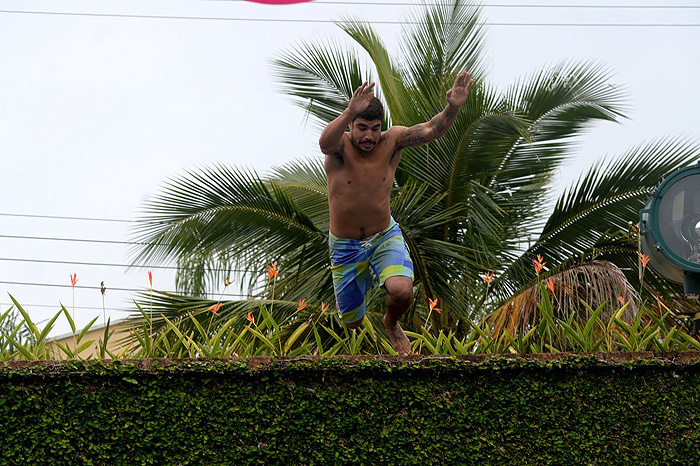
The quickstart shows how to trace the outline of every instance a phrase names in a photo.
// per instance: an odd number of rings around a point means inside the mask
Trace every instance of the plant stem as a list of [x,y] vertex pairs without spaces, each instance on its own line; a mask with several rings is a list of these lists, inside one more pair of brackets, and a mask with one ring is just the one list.
[[[72,295],[72,301],[73,299],[72,308],[73,329],[73,333],[74,351],[78,350],[77,349],[77,343],[75,329],[75,286],[73,286]],[[78,355],[74,353],[74,357]]]

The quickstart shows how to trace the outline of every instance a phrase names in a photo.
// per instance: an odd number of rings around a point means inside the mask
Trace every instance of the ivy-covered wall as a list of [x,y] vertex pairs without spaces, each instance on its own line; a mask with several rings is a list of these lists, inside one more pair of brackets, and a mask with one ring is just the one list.
[[413,357],[405,359],[368,357],[298,358],[254,358],[243,360],[165,360],[9,363],[0,364],[0,464],[198,465],[243,464],[388,464],[594,464],[700,464],[700,354],[696,353],[660,354],[573,355],[532,357]]

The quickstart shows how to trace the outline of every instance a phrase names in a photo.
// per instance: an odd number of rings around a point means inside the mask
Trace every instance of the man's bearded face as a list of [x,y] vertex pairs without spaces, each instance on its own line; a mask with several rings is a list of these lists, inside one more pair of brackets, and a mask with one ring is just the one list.
[[354,145],[362,152],[372,152],[379,142],[381,135],[381,120],[365,120],[357,117],[351,125],[351,138]]

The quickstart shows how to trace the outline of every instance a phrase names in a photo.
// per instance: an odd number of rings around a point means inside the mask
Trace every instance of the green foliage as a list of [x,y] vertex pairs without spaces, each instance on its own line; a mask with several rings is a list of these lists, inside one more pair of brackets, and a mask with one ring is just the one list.
[[699,354],[693,353],[680,362],[675,354],[643,359],[569,356],[544,362],[529,358],[489,358],[463,357],[378,360],[374,358],[260,358],[226,361],[179,361],[151,360],[138,363],[75,362],[44,364],[0,365],[0,427],[2,464],[84,464],[89,465],[198,464],[496,464],[519,465],[562,464],[697,464],[700,414],[687,403],[700,395]]
[[[339,40],[305,41],[279,53],[272,65],[281,91],[306,110],[317,130],[341,114],[354,90],[365,80],[377,80],[376,95],[386,104],[386,125],[410,126],[428,121],[445,107],[445,95],[458,73],[468,69],[476,82],[452,127],[444,136],[424,146],[403,150],[391,198],[391,212],[401,226],[415,269],[414,304],[401,323],[417,335],[428,313],[425,302],[439,297],[444,314],[431,320],[432,329],[465,338],[472,328],[464,322],[485,316],[535,284],[530,264],[539,253],[561,271],[598,259],[615,264],[636,287],[637,246],[633,236],[623,234],[663,175],[699,159],[700,147],[691,141],[667,138],[641,145],[614,159],[596,163],[553,204],[555,173],[578,153],[573,148],[588,128],[597,123],[621,121],[627,110],[625,90],[611,81],[611,71],[593,62],[564,62],[532,72],[505,89],[494,89],[484,68],[485,30],[479,4],[470,1],[436,0],[416,8],[413,18],[404,25],[397,54],[390,53],[379,34],[363,19],[347,17],[337,24],[351,44]],[[311,160],[293,161],[263,177],[250,170],[220,165],[191,171],[173,179],[145,207],[136,229],[135,263],[176,262],[180,268],[177,285],[183,293],[200,295],[224,278],[206,268],[243,270],[246,287],[257,298],[269,300],[272,292],[258,277],[270,259],[284,264],[277,285],[277,297],[290,304],[303,298],[334,303],[328,247],[329,212],[322,156]],[[377,284],[368,297],[368,314],[376,325],[384,311],[383,295]],[[671,297],[680,291],[650,271],[644,284],[660,294]],[[187,300],[173,295],[160,295],[161,304],[173,310]],[[488,270],[496,275],[485,297],[480,274]],[[248,301],[226,307],[241,318]],[[273,314],[279,322],[294,306],[281,306]],[[152,325],[163,327],[166,322],[156,313]]]
[[[24,319],[8,332],[2,331],[1,361],[61,359],[76,360],[82,350],[96,345],[97,353],[94,357],[115,359],[182,358],[219,358],[269,356],[396,355],[382,327],[377,329],[371,318],[366,318],[358,329],[348,330],[337,312],[317,311],[311,306],[302,306],[279,321],[263,302],[257,303],[257,310],[249,312],[242,325],[238,316],[215,316],[209,307],[189,310],[179,317],[171,318],[161,315],[165,325],[154,330],[151,314],[140,307],[142,320],[134,323],[127,335],[120,342],[121,349],[117,355],[107,349],[107,344],[113,336],[108,323],[97,344],[92,340],[84,341],[86,334],[95,322],[94,318],[78,334],[68,312],[62,307],[41,332],[21,306],[15,302]],[[608,318],[604,318],[605,302],[594,310],[584,303],[590,317],[582,324],[572,312],[566,320],[556,317],[554,305],[542,283],[540,292],[542,297],[538,304],[542,318],[536,325],[509,329],[487,319],[477,322],[468,321],[469,330],[460,336],[454,331],[434,330],[430,324],[421,327],[420,332],[406,331],[414,354],[435,355],[501,354],[580,352],[699,351],[700,342],[688,334],[682,321],[661,304],[656,308],[646,304],[640,307],[632,320],[628,321],[623,317],[629,304],[624,305]],[[47,341],[47,336],[59,316],[67,318],[75,335],[73,344]],[[16,339],[16,335],[29,329],[35,337],[25,343]]]
[[[14,327],[9,333],[2,329],[2,360],[24,359],[33,360],[44,360],[56,358],[55,352],[48,343],[47,338],[59,316],[64,315],[68,321],[74,335],[74,342],[73,349],[68,345],[56,343],[56,347],[61,351],[65,359],[74,359],[78,353],[91,346],[95,341],[83,341],[85,335],[96,321],[97,317],[87,324],[78,335],[72,318],[64,306],[51,318],[42,331],[32,322],[30,316],[14,298],[10,296],[16,309],[21,313],[23,319],[18,323]],[[16,335],[29,334],[28,339],[16,338]],[[11,308],[3,314],[2,319],[6,319]]]

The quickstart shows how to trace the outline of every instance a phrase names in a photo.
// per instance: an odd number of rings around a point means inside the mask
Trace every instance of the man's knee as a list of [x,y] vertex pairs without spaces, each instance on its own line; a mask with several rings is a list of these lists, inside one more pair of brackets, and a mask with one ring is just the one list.
[[390,294],[390,298],[397,307],[408,308],[412,301],[413,297],[413,293],[410,289],[408,290],[400,290],[393,292],[395,293]]
[[389,277],[385,283],[385,288],[389,298],[395,306],[408,308],[413,300],[413,288],[412,280],[407,277],[397,277]]

